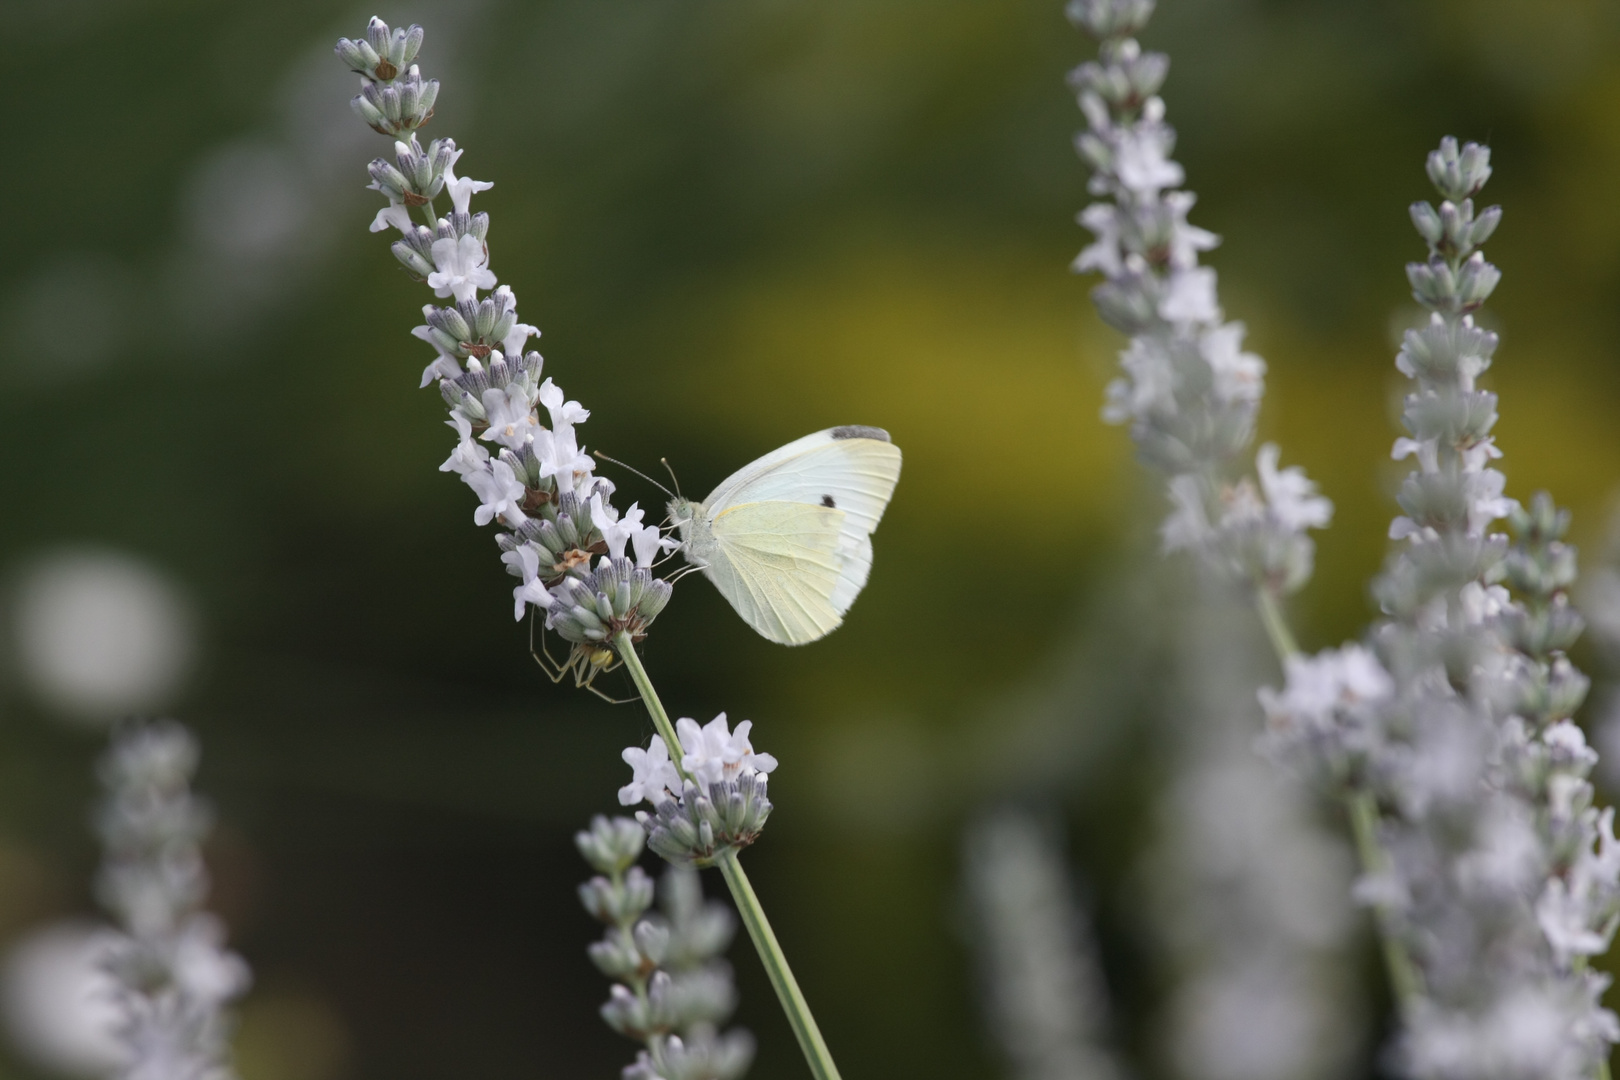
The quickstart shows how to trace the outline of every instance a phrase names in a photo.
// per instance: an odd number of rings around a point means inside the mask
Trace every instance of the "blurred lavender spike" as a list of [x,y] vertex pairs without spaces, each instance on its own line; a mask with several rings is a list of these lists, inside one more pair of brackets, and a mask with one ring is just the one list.
[[964,879],[972,918],[971,932],[977,946],[983,999],[992,1031],[1010,1065],[1013,1080],[1122,1080],[1124,1073],[1102,1041],[1109,1013],[1107,996],[1087,923],[1074,898],[1065,858],[1052,832],[1023,811],[1003,810],[982,818],[970,828],[964,842]]
[[1197,196],[1181,188],[1185,170],[1171,158],[1176,138],[1158,91],[1169,69],[1166,55],[1143,51],[1134,37],[1153,11],[1151,0],[1075,0],[1067,8],[1072,21],[1100,42],[1098,59],[1078,66],[1069,77],[1089,126],[1076,140],[1077,153],[1092,170],[1088,191],[1107,200],[1092,203],[1077,218],[1096,238],[1073,262],[1075,272],[1099,271],[1106,279],[1091,293],[1101,318],[1131,339],[1119,359],[1124,375],[1108,386],[1104,420],[1127,425],[1142,460],[1166,476],[1171,512],[1160,529],[1165,549],[1192,551],[1204,566],[1274,599],[1297,590],[1312,574],[1315,546],[1306,531],[1327,526],[1333,507],[1298,466],[1279,468],[1279,449],[1269,443],[1260,449],[1252,475],[1245,466],[1264,389],[1265,362],[1242,349],[1244,326],[1225,320],[1218,301],[1215,270],[1199,265],[1199,254],[1217,246],[1218,237],[1187,222]]
[[[1421,1080],[1470,1080],[1479,1076],[1549,1080],[1597,1076],[1620,1033],[1620,1023],[1599,1001],[1610,980],[1588,966],[1610,946],[1620,909],[1620,855],[1610,810],[1598,811],[1589,779],[1598,758],[1572,720],[1589,684],[1566,656],[1584,625],[1567,600],[1576,577],[1575,551],[1564,542],[1569,516],[1540,493],[1527,508],[1506,497],[1493,434],[1498,398],[1475,385],[1494,357],[1498,337],[1477,324],[1474,316],[1500,277],[1478,248],[1501,218],[1495,207],[1476,214],[1472,200],[1490,176],[1488,149],[1446,138],[1428,160],[1428,172],[1443,200],[1438,208],[1419,203],[1410,216],[1429,249],[1427,260],[1407,267],[1414,297],[1431,312],[1424,325],[1408,331],[1395,364],[1413,382],[1392,456],[1416,462],[1397,495],[1403,513],[1389,529],[1399,546],[1374,587],[1386,617],[1372,629],[1370,644],[1289,661],[1284,691],[1265,694],[1272,748],[1320,777],[1353,792],[1389,858],[1364,878],[1358,894],[1380,908],[1387,937],[1411,962],[1411,971],[1396,980],[1403,1016],[1392,1059],[1403,1074]],[[1518,542],[1493,529],[1505,517]]]
[[1174,695],[1166,712],[1167,735],[1176,748],[1171,782],[1160,803],[1158,835],[1140,874],[1153,927],[1174,979],[1162,1025],[1174,1072],[1182,1080],[1335,1080],[1348,1074],[1363,1034],[1352,951],[1359,947],[1350,892],[1353,860],[1347,845],[1324,825],[1312,794],[1297,779],[1271,766],[1254,752],[1254,688],[1271,661],[1258,627],[1236,619],[1231,598],[1207,594],[1201,602],[1179,605],[1174,652]]
[[188,788],[199,758],[196,739],[175,721],[130,722],[117,730],[99,768],[105,796],[95,820],[105,851],[96,891],[104,904],[122,928],[109,947],[108,966],[119,987],[117,997],[124,1016],[119,1030],[131,1053],[117,1075],[123,1080],[233,1080],[229,1043],[231,1023],[224,1006],[246,990],[251,977],[244,961],[224,947],[224,925],[202,907],[209,886],[199,846],[211,829],[211,810]]
[[594,917],[608,926],[603,938],[587,950],[596,967],[615,982],[600,1015],[616,1031],[645,1045],[634,1062],[623,1070],[624,1080],[739,1080],[753,1061],[753,1037],[745,1030],[718,1031],[737,1006],[730,966],[722,959],[734,936],[737,921],[724,905],[704,899],[697,870],[671,864],[657,889],[661,910],[653,913],[654,885],[636,863],[647,841],[642,826],[632,819],[597,817],[576,836],[576,847],[598,875],[579,888],[582,903]]

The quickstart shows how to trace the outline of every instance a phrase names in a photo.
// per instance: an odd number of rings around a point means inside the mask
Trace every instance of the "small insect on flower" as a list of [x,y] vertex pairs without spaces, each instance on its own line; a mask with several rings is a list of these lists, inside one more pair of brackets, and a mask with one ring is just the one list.
[[850,424],[825,430],[788,444],[735,472],[700,503],[678,497],[667,505],[687,561],[702,571],[746,622],[770,641],[793,645],[815,641],[837,628],[869,577],[873,556],[871,538],[892,496],[900,474],[902,455],[885,430]]
[[560,661],[551,655],[544,642],[544,628],[537,648],[533,635],[534,621],[531,621],[531,654],[542,670],[553,683],[560,683],[571,676],[575,688],[586,689],[611,704],[625,704],[640,700],[636,697],[612,698],[593,685],[599,674],[614,670],[622,664],[620,657],[608,646],[595,643],[575,643],[565,659]]

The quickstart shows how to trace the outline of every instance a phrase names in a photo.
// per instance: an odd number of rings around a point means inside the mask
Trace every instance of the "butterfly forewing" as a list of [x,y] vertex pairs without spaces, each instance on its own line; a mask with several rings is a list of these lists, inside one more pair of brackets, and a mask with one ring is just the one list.
[[847,528],[865,533],[874,531],[893,492],[900,473],[901,453],[892,443],[870,438],[837,438],[832,433],[842,429],[831,429],[801,438],[753,462],[722,482],[705,503],[714,514],[731,505],[762,501],[789,501],[831,505],[849,514]]

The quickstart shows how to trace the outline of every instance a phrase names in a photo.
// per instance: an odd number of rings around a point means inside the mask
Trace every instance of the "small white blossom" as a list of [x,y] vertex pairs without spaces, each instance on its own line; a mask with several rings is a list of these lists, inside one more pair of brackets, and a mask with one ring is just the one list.
[[482,392],[482,402],[487,418],[488,426],[481,438],[487,441],[494,441],[515,451],[520,449],[535,436],[538,426],[530,397],[518,383],[512,381],[503,388],[490,387]]
[[436,359],[424,367],[418,389],[425,388],[433,382],[443,379],[454,379],[463,373],[460,365],[455,358],[440,353]]
[[372,233],[379,232],[391,227],[398,229],[402,233],[408,233],[414,228],[409,209],[404,203],[396,201],[390,196],[390,205],[379,210],[369,228]]
[[487,469],[464,474],[463,479],[480,498],[481,504],[475,512],[474,522],[481,527],[498,518],[513,527],[526,519],[520,508],[526,491],[523,483],[517,480],[511,467],[504,461],[494,460]]
[[489,451],[472,438],[471,421],[458,411],[451,413],[451,419],[445,422],[458,433],[458,446],[438,469],[442,472],[454,472],[462,476],[485,469],[489,460]]
[[454,166],[464,151],[459,148],[451,154],[443,172],[445,190],[449,193],[456,213],[465,214],[469,212],[470,199],[473,194],[488,190],[493,186],[493,182],[483,182],[470,179],[457,177],[454,172]]
[[1121,233],[1118,210],[1113,204],[1099,202],[1087,206],[1077,217],[1078,223],[1092,231],[1097,239],[1081,251],[1072,264],[1072,270],[1078,274],[1095,269],[1112,278],[1123,272],[1124,264],[1120,245]]
[[248,967],[242,959],[224,948],[225,927],[217,917],[207,912],[198,912],[190,916],[181,927],[173,944],[172,973],[176,986],[193,999],[210,1008],[217,1008],[246,990],[251,980]]
[[541,385],[537,394],[538,401],[547,408],[553,429],[569,427],[589,420],[590,412],[577,401],[570,400],[566,401],[563,391],[548,377]]
[[1313,656],[1291,656],[1285,662],[1285,686],[1281,692],[1265,689],[1261,691],[1266,710],[1322,721],[1338,708],[1378,703],[1388,699],[1394,691],[1394,682],[1373,653],[1362,645],[1351,643],[1339,649],[1327,649]]
[[1257,469],[1261,487],[1270,512],[1286,530],[1296,532],[1311,528],[1324,528],[1331,520],[1333,508],[1331,501],[1317,494],[1317,485],[1308,479],[1300,466],[1293,466],[1279,471],[1277,465],[1281,450],[1275,443],[1267,443],[1261,447],[1257,456]]
[[1120,183],[1139,197],[1156,198],[1163,189],[1180,185],[1185,177],[1180,165],[1168,157],[1170,136],[1167,129],[1155,124],[1144,124],[1139,127],[1116,129],[1114,166]]
[[588,502],[591,522],[602,534],[611,558],[615,560],[622,559],[627,545],[633,532],[639,529],[644,513],[635,502],[622,516],[598,493],[592,495]]
[[1222,401],[1258,402],[1264,390],[1265,363],[1259,356],[1241,350],[1246,327],[1240,322],[1232,322],[1205,330],[1200,337],[1200,352],[1212,372],[1215,395]]
[[488,268],[488,250],[481,240],[469,233],[457,239],[442,237],[434,241],[431,248],[436,269],[427,279],[427,284],[434,289],[437,296],[442,298],[454,296],[457,301],[471,300],[479,289],[491,289],[497,284],[497,278]]
[[618,798],[621,805],[630,806],[643,801],[656,804],[670,797],[670,793],[681,791],[682,784],[679,774],[670,758],[668,749],[662,738],[655,736],[647,748],[629,747],[623,751],[621,757],[633,770],[632,781],[619,789]]
[[1159,413],[1173,414],[1175,410],[1174,390],[1176,377],[1172,359],[1161,342],[1144,336],[1132,339],[1128,347],[1120,353],[1120,364],[1127,376],[1109,384],[1103,416],[1109,423],[1119,423],[1147,418]]
[[1590,908],[1587,897],[1577,895],[1568,883],[1558,877],[1548,880],[1536,905],[1537,920],[1560,963],[1568,963],[1572,957],[1599,955],[1607,949],[1608,940],[1589,925]]
[[676,728],[683,750],[682,767],[703,789],[714,783],[734,779],[741,773],[769,773],[777,767],[777,761],[772,755],[753,752],[748,737],[753,722],[747,721],[738,724],[734,732],[728,729],[726,714],[722,712],[713,720],[701,727],[691,718],[677,720]]
[[1173,272],[1169,277],[1165,293],[1159,304],[1159,314],[1166,320],[1176,324],[1217,323],[1221,318],[1216,289],[1216,273],[1212,268],[1199,267]]
[[655,525],[648,525],[631,532],[630,539],[635,555],[636,567],[644,569],[649,568],[662,554],[676,550],[680,546],[677,540],[664,536],[661,529]]
[[1200,481],[1196,476],[1182,475],[1171,478],[1168,485],[1168,491],[1173,507],[1171,514],[1165,519],[1160,530],[1163,547],[1166,552],[1198,549],[1213,539],[1215,534],[1207,515]]
[[595,462],[578,444],[572,423],[549,430],[539,429],[534,434],[534,451],[540,462],[540,475],[554,478],[561,490],[576,491],[580,479],[594,470]]
[[1189,224],[1186,217],[1197,200],[1193,192],[1177,191],[1165,194],[1163,202],[1170,215],[1170,236],[1167,244],[1169,265],[1174,270],[1186,270],[1197,266],[1199,252],[1211,250],[1219,245],[1219,238],[1212,232]]

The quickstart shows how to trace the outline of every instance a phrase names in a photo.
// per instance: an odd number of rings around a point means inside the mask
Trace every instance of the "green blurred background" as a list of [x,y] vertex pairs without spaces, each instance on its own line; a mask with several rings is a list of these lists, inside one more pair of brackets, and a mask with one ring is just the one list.
[[[1092,51],[1052,0],[486,0],[377,9],[428,28],[421,65],[444,84],[430,134],[458,139],[464,174],[490,180],[492,266],[542,331],[548,372],[592,410],[586,443],[649,469],[666,454],[692,493],[789,438],[840,422],[884,425],[906,453],[905,475],[879,536],[873,581],[837,635],[792,651],[758,640],[699,578],[684,583],[645,647],[648,668],[677,714],[755,719],[757,745],[781,758],[771,831],[746,861],[847,1077],[989,1077],[999,1072],[975,1012],[956,899],[958,830],[977,805],[1010,794],[1047,794],[1068,812],[1077,869],[1090,884],[1125,1040],[1155,1070],[1135,1018],[1151,1010],[1157,977],[1119,899],[1168,750],[1129,714],[1046,690],[1086,663],[1137,683],[1155,679],[1153,630],[1131,630],[1116,587],[1151,543],[1160,498],[1098,410],[1117,344],[1065,267],[1086,239],[1072,217],[1088,201],[1069,139],[1081,122],[1063,75]],[[347,110],[354,81],[329,54],[373,9],[146,0],[11,0],[0,7],[0,58],[9,74],[4,177],[8,256],[0,270],[0,565],[14,597],[52,552],[125,552],[176,584],[197,642],[194,664],[152,703],[197,728],[206,748],[200,785],[219,807],[215,899],[258,977],[240,1035],[245,1080],[613,1075],[632,1050],[594,1017],[607,983],[587,964],[571,832],[615,803],[620,749],[649,731],[642,712],[548,684],[510,616],[509,581],[462,485],[435,470],[452,443],[437,393],[415,389],[426,348],[408,336],[426,299],[372,234],[364,162],[388,148]],[[1173,55],[1166,97],[1202,225],[1219,232],[1222,300],[1272,367],[1261,430],[1317,480],[1339,509],[1295,616],[1313,647],[1359,634],[1390,514],[1394,326],[1409,312],[1401,264],[1421,253],[1404,208],[1427,194],[1422,156],[1446,133],[1490,142],[1505,222],[1488,252],[1506,275],[1493,308],[1509,495],[1547,486],[1576,511],[1578,540],[1597,545],[1620,474],[1614,341],[1620,328],[1620,8],[1606,0],[1165,0],[1144,41]],[[93,908],[87,883],[97,855],[85,825],[100,734],[34,688],[15,639],[0,674],[0,936]],[[757,1077],[795,1076],[802,1067],[756,961],[740,946],[741,1018],[762,1040]],[[657,494],[624,477],[625,500]]]

